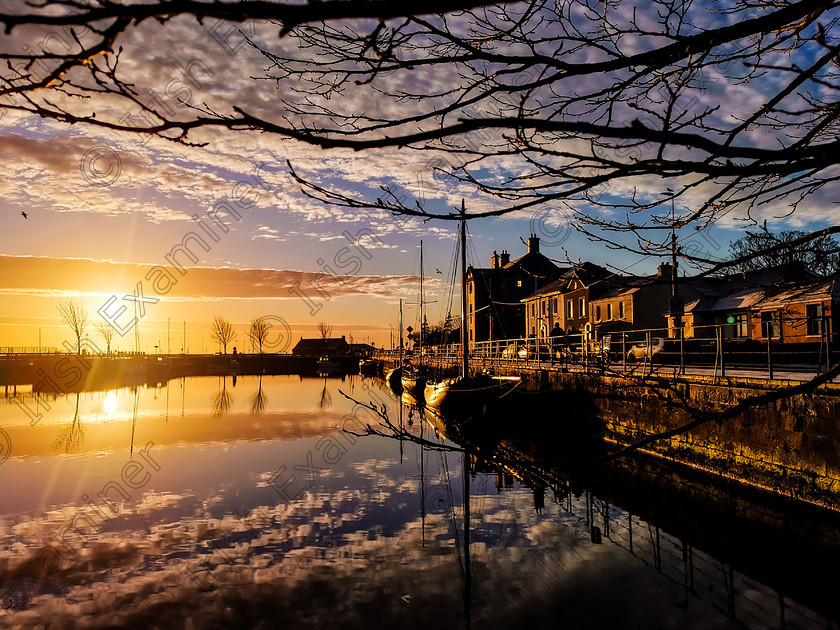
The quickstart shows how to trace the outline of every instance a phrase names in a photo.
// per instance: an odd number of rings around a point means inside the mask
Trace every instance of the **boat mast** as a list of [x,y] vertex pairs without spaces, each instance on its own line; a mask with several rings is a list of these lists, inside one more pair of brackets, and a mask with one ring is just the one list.
[[465,205],[462,197],[460,230],[461,266],[462,302],[461,343],[462,357],[461,374],[462,378],[467,378],[469,373],[468,354],[467,325],[467,292],[466,281],[467,277],[466,264],[466,222]]
[[422,340],[424,308],[423,287],[423,242],[421,239],[420,244],[420,312],[419,348],[420,355],[419,360],[421,367],[423,362],[422,347]]
[[402,366],[403,360],[403,318],[402,299],[400,299],[399,304],[399,315],[400,313],[399,322],[399,330],[400,328],[399,337],[399,366]]

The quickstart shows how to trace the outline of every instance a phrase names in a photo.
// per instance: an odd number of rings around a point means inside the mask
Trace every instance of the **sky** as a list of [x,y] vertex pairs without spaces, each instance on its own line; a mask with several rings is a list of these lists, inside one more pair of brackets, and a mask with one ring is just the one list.
[[[158,138],[58,123],[0,108],[0,346],[62,348],[73,337],[56,312],[59,301],[80,299],[92,320],[104,319],[116,327],[115,349],[133,351],[138,338],[141,351],[216,351],[209,334],[213,316],[227,317],[235,326],[239,349],[247,348],[246,329],[250,320],[267,315],[285,323],[286,337],[277,349],[289,349],[299,337],[316,336],[319,321],[333,325],[333,334],[388,347],[397,333],[400,299],[404,304],[404,326],[418,323],[419,245],[423,240],[427,317],[433,325],[460,308],[451,298],[456,224],[392,216],[385,212],[339,209],[304,196],[289,174],[286,161],[319,184],[375,199],[385,184],[438,210],[456,209],[464,198],[468,211],[489,210],[497,203],[464,184],[440,179],[432,155],[406,148],[367,152],[316,149],[299,142],[256,133],[203,131],[193,138],[207,146],[189,148]],[[143,78],[146,97],[171,108],[222,102],[267,112],[277,105],[274,86],[253,79],[266,65],[244,42],[243,32],[225,30],[217,23],[177,17],[161,29],[156,23],[143,24],[128,34],[121,63],[130,74]],[[560,263],[585,259],[628,274],[651,274],[660,260],[609,249],[573,229],[568,208],[557,206],[470,223],[469,264],[488,267],[493,250],[509,250],[512,260],[526,253],[525,238],[536,232],[544,254]],[[713,257],[725,257],[730,240],[743,235],[743,225],[733,218],[696,234],[681,235],[681,242]],[[811,210],[783,220],[784,208],[767,209],[772,224],[788,228],[823,224],[833,212],[832,204],[817,200]],[[378,99],[356,102],[350,97],[335,106],[386,114],[395,106]],[[25,49],[38,35],[19,28],[2,38],[3,50]],[[748,86],[737,86],[738,99],[753,102],[762,95]],[[249,37],[261,38],[260,26],[243,26]],[[640,184],[660,191],[663,182],[647,181]],[[616,197],[632,194],[630,189],[614,189]],[[514,168],[500,159],[499,173]],[[126,110],[122,116],[137,117],[137,111]],[[722,98],[710,88],[707,98]],[[90,339],[101,344],[91,326]]]

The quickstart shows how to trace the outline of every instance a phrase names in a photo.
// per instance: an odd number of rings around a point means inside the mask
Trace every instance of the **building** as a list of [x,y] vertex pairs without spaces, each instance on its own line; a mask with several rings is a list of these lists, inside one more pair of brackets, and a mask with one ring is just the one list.
[[610,280],[614,278],[613,274],[603,267],[587,262],[574,265],[557,279],[522,300],[525,306],[525,331],[527,337],[547,337],[556,323],[566,333],[575,333],[581,331],[588,320],[588,307],[590,299],[611,287]]
[[[724,338],[743,341],[752,340],[765,340],[768,327],[773,340],[793,342],[819,340],[821,333],[817,331],[816,322],[831,316],[834,289],[833,280],[822,280],[799,264],[791,264],[714,278],[690,279],[685,286],[695,292],[695,298],[687,302],[682,323],[684,338],[715,339],[718,329],[722,329]],[[669,317],[669,333],[673,338],[679,334]]]
[[344,335],[340,339],[336,338],[323,339],[319,338],[313,339],[307,339],[301,338],[292,351],[292,355],[301,356],[319,357],[324,355],[333,356],[346,356],[350,354],[350,346],[347,342]]
[[786,343],[818,343],[826,339],[835,342],[838,320],[840,313],[840,281],[837,276],[804,286],[794,286],[774,291],[768,291],[764,298],[751,306],[750,323],[747,333],[754,339],[766,342],[769,336],[771,341]]
[[[593,334],[597,339],[609,333],[631,330],[644,330],[659,331],[659,336],[664,336],[669,323],[668,316],[671,301],[673,272],[670,264],[664,263],[659,265],[656,275],[645,277],[617,277],[612,279],[609,287],[597,296],[590,299],[589,308],[589,321],[592,325]],[[685,297],[685,290],[681,290],[681,294]]]
[[539,251],[539,238],[532,234],[528,240],[528,252],[512,262],[507,251],[493,252],[490,268],[467,268],[468,340],[471,345],[478,341],[525,337],[525,306],[521,301],[557,278],[569,269],[558,267]]

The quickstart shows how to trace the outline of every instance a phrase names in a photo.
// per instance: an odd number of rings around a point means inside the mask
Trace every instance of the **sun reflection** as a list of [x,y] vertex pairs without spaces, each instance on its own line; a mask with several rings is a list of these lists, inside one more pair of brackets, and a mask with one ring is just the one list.
[[106,394],[103,403],[103,408],[106,414],[110,415],[116,410],[117,406],[117,399],[115,391],[111,391]]

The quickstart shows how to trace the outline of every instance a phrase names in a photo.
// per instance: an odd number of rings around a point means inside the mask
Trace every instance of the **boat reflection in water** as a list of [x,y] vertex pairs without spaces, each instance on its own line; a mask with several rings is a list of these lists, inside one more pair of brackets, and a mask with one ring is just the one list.
[[[0,627],[97,627],[170,628],[271,627],[308,628],[633,628],[826,628],[839,617],[834,582],[822,576],[840,560],[838,517],[708,480],[699,474],[639,458],[592,468],[591,449],[571,434],[575,418],[566,425],[545,428],[528,407],[491,423],[482,415],[458,422],[390,394],[385,382],[377,378],[237,375],[183,378],[154,387],[135,386],[60,396],[33,410],[43,415],[35,427],[14,401],[0,406],[0,426],[13,450],[0,469],[3,497],[0,507]],[[574,398],[552,399],[575,416]],[[366,434],[368,426],[388,437]]]

